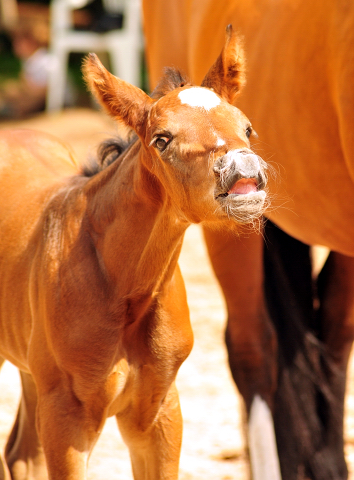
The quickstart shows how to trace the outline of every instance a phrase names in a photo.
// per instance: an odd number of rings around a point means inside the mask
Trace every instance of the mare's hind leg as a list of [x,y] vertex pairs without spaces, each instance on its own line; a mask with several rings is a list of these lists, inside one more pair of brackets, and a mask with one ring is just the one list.
[[6,461],[11,473],[12,480],[45,480],[48,478],[43,451],[38,436],[36,426],[36,415],[37,397],[36,388],[31,375],[20,371],[22,387],[22,395],[18,410],[16,419],[6,446],[5,453]]
[[331,254],[318,280],[318,299],[321,307],[317,313],[314,308],[313,285],[309,247],[287,235],[269,221],[266,227],[267,246],[265,250],[265,287],[267,306],[278,335],[278,384],[275,396],[274,419],[283,478],[289,480],[308,478],[312,480],[344,480],[348,477],[343,450],[343,407],[346,366],[353,336],[353,325],[354,279],[353,274],[354,260],[338,254]]
[[226,340],[231,371],[238,388],[245,401],[248,417],[248,434],[253,480],[280,480],[280,473],[272,416],[273,398],[276,387],[277,365],[277,350],[275,334],[264,304],[263,283],[263,238],[255,233],[250,233],[245,237],[236,237],[234,233],[223,229],[221,233],[205,229],[204,233],[212,265],[224,293],[228,311],[228,319],[226,333]]
[[344,456],[343,433],[343,424],[346,377],[346,370],[354,336],[354,258],[350,258],[335,252],[331,252],[323,269],[318,278],[318,293],[320,305],[318,313],[319,327],[319,338],[324,343],[329,357],[323,368],[326,376],[333,401],[328,409],[323,412],[324,435],[324,448],[320,455],[332,456],[336,474],[333,478],[340,479],[347,479],[347,471]]

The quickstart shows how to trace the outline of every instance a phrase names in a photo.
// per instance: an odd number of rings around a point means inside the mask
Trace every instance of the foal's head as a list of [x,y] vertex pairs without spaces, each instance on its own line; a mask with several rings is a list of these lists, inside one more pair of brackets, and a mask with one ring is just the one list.
[[176,208],[191,222],[214,221],[228,216],[244,224],[263,214],[266,195],[264,189],[266,182],[264,162],[250,150],[249,138],[252,133],[251,124],[242,112],[232,105],[244,82],[244,67],[243,52],[230,25],[227,30],[226,42],[221,54],[204,79],[200,87],[191,85],[175,72],[167,74],[151,98],[139,89],[111,75],[93,54],[88,57],[84,66],[85,77],[91,89],[101,103],[111,115],[134,130],[139,137],[142,145],[141,161],[158,180]]

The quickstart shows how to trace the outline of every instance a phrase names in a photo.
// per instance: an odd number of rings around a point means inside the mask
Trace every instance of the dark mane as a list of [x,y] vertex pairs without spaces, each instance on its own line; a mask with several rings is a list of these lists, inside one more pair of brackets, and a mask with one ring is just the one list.
[[[100,144],[97,150],[97,156],[89,158],[85,165],[82,168],[82,175],[89,177],[93,176],[108,166],[120,157],[120,156],[137,138],[133,132],[126,141],[119,137],[117,137],[108,139]],[[151,94],[151,98],[158,99],[177,88],[192,84],[184,74],[174,67],[166,67],[164,70],[164,75],[154,90]]]
[[136,140],[136,134],[130,136],[128,140],[124,140],[119,137],[110,138],[102,142],[99,146],[97,150],[97,156],[89,158],[85,165],[83,165],[82,170],[82,175],[89,177],[93,176],[107,167],[112,163],[118,159],[124,151],[125,152]]
[[177,88],[192,84],[186,76],[177,69],[173,67],[166,67],[164,70],[164,74],[163,76],[154,90],[151,95],[152,98],[157,99],[161,98],[169,92]]

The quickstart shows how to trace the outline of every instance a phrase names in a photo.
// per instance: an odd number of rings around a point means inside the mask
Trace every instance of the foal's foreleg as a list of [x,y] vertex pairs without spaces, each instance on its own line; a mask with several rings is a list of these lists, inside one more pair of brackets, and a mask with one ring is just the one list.
[[141,392],[141,396],[134,397],[131,404],[127,409],[117,416],[117,420],[123,439],[129,448],[133,473],[135,480],[176,480],[178,476],[179,461],[182,437],[182,419],[177,390],[173,383],[164,399],[157,392],[151,396]]
[[[37,426],[40,440],[43,447],[50,480],[86,480],[88,459],[103,427],[107,414],[106,383],[92,385],[92,379],[89,374],[83,376],[65,376],[48,363],[42,375],[36,377],[38,388]],[[88,386],[93,388],[84,388]]]
[[6,461],[11,473],[12,480],[45,480],[48,478],[43,450],[38,437],[36,426],[36,417],[37,397],[36,388],[31,375],[20,371],[21,376],[22,390],[22,395],[19,406],[16,419],[6,446],[5,453]]
[[224,294],[228,311],[228,319],[226,333],[226,341],[232,375],[245,401],[248,417],[248,437],[253,480],[279,480],[281,477],[272,415],[273,397],[276,387],[277,357],[276,337],[264,304],[263,283],[263,241],[261,236],[251,232],[245,237],[238,238],[233,232],[226,233],[226,229],[221,233],[205,229],[204,234],[213,267]]
[[[6,464],[3,458],[1,452],[0,455],[0,480],[8,480],[10,479],[10,475],[7,468]],[[0,370],[4,362],[4,360],[1,356],[0,359]]]

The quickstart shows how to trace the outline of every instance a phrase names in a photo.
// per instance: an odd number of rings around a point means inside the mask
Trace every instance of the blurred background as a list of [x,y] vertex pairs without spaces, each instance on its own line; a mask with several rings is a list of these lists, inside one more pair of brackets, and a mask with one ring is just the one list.
[[98,53],[105,66],[116,75],[125,80],[147,90],[147,78],[143,52],[143,42],[140,0],[0,0],[0,120],[26,118],[42,111],[58,111],[66,107],[81,107],[94,106],[83,81],[81,73],[81,65],[84,56],[91,51]]

